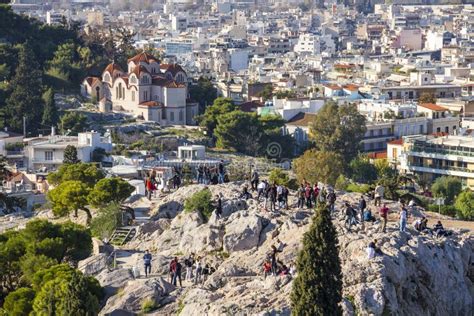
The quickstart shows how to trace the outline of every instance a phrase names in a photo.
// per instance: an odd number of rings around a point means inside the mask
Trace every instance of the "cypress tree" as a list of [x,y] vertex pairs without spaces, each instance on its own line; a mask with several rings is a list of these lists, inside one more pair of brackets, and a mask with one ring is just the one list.
[[56,126],[57,123],[59,119],[58,111],[56,106],[55,103],[54,96],[54,92],[52,88],[48,88],[44,94],[43,93],[44,108],[42,116],[42,124],[46,127]]
[[297,260],[297,276],[293,282],[291,297],[292,315],[312,315],[331,316],[342,315],[342,311],[339,304],[342,299],[342,278],[340,262],[337,235],[334,225],[332,224],[329,211],[326,206],[320,206],[317,211],[309,230],[304,234],[303,241],[303,247],[299,253]]
[[36,134],[41,122],[43,110],[42,89],[42,72],[34,54],[28,43],[26,43],[20,46],[18,57],[18,65],[15,72],[15,75],[11,82],[12,91],[6,102],[8,118],[7,122],[13,131],[19,132],[23,132],[23,116],[26,116],[26,124],[27,132]]
[[66,164],[75,164],[79,162],[77,154],[77,150],[75,146],[71,145],[67,145],[64,151],[63,163]]

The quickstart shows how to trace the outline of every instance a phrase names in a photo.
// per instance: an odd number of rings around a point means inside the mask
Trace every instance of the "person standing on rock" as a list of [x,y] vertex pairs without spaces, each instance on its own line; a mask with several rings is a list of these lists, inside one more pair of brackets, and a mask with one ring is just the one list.
[[251,176],[251,188],[254,192],[255,191],[258,189],[259,179],[259,175],[257,171],[258,170],[254,170]]
[[320,191],[317,183],[315,183],[313,189],[313,200],[315,208],[317,208],[318,204],[318,199],[319,191]]
[[[267,191],[267,200],[269,201],[270,205],[270,211],[273,212],[275,211],[276,204],[277,192],[276,185],[273,183],[269,188]],[[265,210],[269,210],[267,208],[267,202],[266,200],[265,206]]]
[[191,281],[193,276],[192,274],[194,259],[194,254],[192,254],[187,258],[186,258],[184,262],[186,270],[186,274],[185,279],[187,281]]
[[272,266],[269,260],[268,259],[264,261],[263,267],[264,275],[264,279],[266,279],[266,277],[272,273]]
[[151,267],[152,255],[148,252],[150,251],[146,250],[144,256],[143,256],[145,272],[145,277],[148,277],[148,274],[151,274]]
[[221,160],[218,166],[218,183],[220,184],[224,183],[224,175],[225,171],[224,168],[224,164],[223,160]]
[[367,206],[366,202],[363,196],[362,195],[359,201],[358,208],[359,206],[360,217],[362,229],[363,230],[365,229],[364,220],[364,213]]
[[215,208],[216,218],[219,219],[220,219],[222,215],[222,194],[220,194],[216,196],[216,210]]
[[406,227],[407,223],[407,212],[408,214],[406,207],[403,205],[400,212],[400,219],[399,217],[400,223],[400,232],[405,232]]
[[385,190],[383,186],[379,184],[379,185],[376,186],[374,194],[375,200],[375,206],[380,206],[381,204],[381,200],[382,200],[384,196],[384,192]]
[[305,197],[305,187],[303,182],[298,190],[298,203],[297,208],[300,209],[304,207]]
[[346,226],[349,232],[351,231],[351,229],[352,225],[356,225],[357,222],[355,216],[356,218],[356,212],[350,204],[346,202],[345,204],[346,208]]
[[305,195],[306,205],[309,210],[310,208],[311,210],[312,206],[313,190],[310,184],[308,183],[307,182],[305,189]]
[[202,268],[202,262],[200,257],[199,256],[196,260],[195,264],[196,264],[195,268],[194,283],[195,284],[197,284],[201,282]]
[[277,261],[277,253],[280,252],[273,244],[271,247],[272,248],[271,259],[271,265],[272,273],[275,277],[276,276],[278,272]]
[[334,189],[327,194],[327,198],[326,198],[329,208],[331,216],[334,213],[335,209],[336,195],[334,191]]
[[259,201],[260,203],[260,198],[265,195],[265,191],[267,186],[267,184],[265,180],[264,180],[260,182],[257,187],[257,201]]
[[387,226],[388,216],[389,210],[385,202],[382,207],[380,209],[379,213],[382,220],[382,231],[385,232],[386,232],[386,224]]

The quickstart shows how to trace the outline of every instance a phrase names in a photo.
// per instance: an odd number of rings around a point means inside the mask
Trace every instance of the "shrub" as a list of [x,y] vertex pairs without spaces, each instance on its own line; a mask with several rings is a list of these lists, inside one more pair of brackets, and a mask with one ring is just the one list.
[[159,306],[154,300],[150,299],[146,299],[142,302],[141,309],[142,307],[142,312],[147,313],[151,312],[157,309]]
[[348,179],[343,175],[341,173],[337,179],[335,184],[335,188],[338,190],[340,190],[345,191],[349,185],[350,183]]
[[93,218],[90,226],[93,236],[98,237],[103,239],[111,236],[115,229],[121,225],[122,217],[122,212],[119,205],[115,203],[113,203],[108,206],[104,208],[99,211],[99,215]]
[[440,197],[445,198],[445,204],[452,204],[454,201],[456,196],[461,193],[462,187],[462,183],[458,178],[449,176],[444,176],[436,179],[431,188],[432,191],[435,197]]
[[184,207],[185,212],[199,211],[206,221],[211,215],[213,210],[212,199],[212,195],[209,189],[206,188],[202,190],[193,194],[190,198],[186,199]]
[[464,219],[469,220],[473,220],[474,218],[474,193],[470,191],[465,191],[461,193],[460,193],[456,200],[455,205],[457,212],[458,217]]
[[438,213],[439,212],[443,215],[452,216],[452,217],[456,216],[457,212],[457,209],[452,205],[441,205],[441,207],[435,204],[430,204],[427,206],[427,210],[429,211]]
[[355,192],[363,194],[366,194],[370,192],[372,188],[371,187],[370,185],[366,184],[359,184],[351,183],[346,187],[346,191],[349,192]]
[[281,169],[279,168],[276,168],[272,169],[269,175],[269,179],[270,183],[274,183],[278,185],[288,186],[290,180],[287,173]]

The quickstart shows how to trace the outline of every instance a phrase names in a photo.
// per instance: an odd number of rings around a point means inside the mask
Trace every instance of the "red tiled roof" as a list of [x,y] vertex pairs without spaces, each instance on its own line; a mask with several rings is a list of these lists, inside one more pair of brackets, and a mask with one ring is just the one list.
[[100,78],[96,77],[88,77],[85,79],[90,86],[92,86],[97,82],[101,82]]
[[368,154],[368,158],[371,159],[386,159],[387,157],[387,152],[385,151],[383,152],[373,152]]
[[115,63],[111,63],[105,68],[104,72],[108,71],[108,72],[112,74],[114,71],[118,71],[123,72],[123,71],[119,64]]
[[132,61],[133,62],[135,63],[144,62],[149,64],[153,62],[159,62],[159,60],[152,55],[148,53],[144,52],[142,52],[131,58],[127,61],[128,63]]
[[141,73],[145,73],[150,74],[149,72],[144,66],[140,65],[140,66],[134,68],[132,72],[133,73],[139,78]]
[[447,109],[443,107],[433,103],[422,103],[418,105],[425,108],[426,108],[433,111],[447,111]]
[[340,68],[347,69],[353,68],[356,66],[352,64],[334,64],[335,69],[336,68]]
[[346,84],[348,85],[344,85],[343,88],[348,90],[351,91],[357,91],[359,90],[359,86],[358,86],[354,84]]
[[184,88],[185,86],[185,85],[178,83],[174,81],[169,81],[166,85],[167,88]]
[[166,71],[164,72],[169,72],[174,76],[180,71],[185,73],[185,72],[181,66],[177,64],[173,63],[174,64],[160,64],[160,69],[162,69]]
[[336,84],[324,84],[324,86],[332,90],[340,90],[342,89],[341,86],[340,86]]
[[389,142],[388,143],[388,144],[395,145],[403,145],[403,140],[401,137],[400,139],[396,139]]
[[140,106],[155,107],[162,106],[162,104],[156,101],[147,101],[139,103]]
[[316,114],[300,112],[297,114],[289,120],[288,120],[287,124],[291,125],[300,126],[309,126],[310,123],[315,119],[316,115]]

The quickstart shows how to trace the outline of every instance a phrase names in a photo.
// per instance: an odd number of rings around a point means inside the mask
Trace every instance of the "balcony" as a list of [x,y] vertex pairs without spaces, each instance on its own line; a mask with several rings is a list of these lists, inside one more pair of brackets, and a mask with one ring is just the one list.
[[430,165],[426,166],[417,164],[409,163],[407,168],[411,171],[414,171],[426,173],[430,173],[444,175],[448,175],[467,178],[474,178],[474,170],[462,167],[448,166]]

